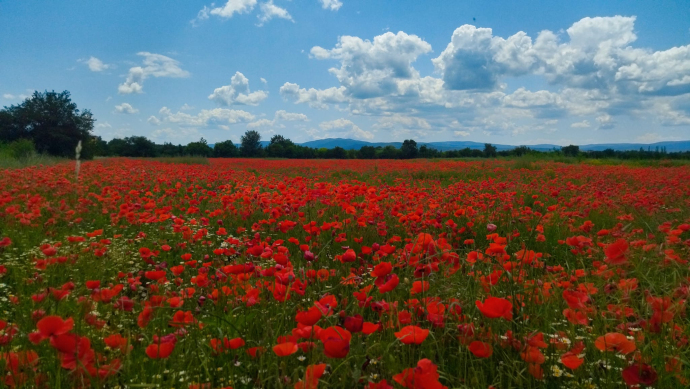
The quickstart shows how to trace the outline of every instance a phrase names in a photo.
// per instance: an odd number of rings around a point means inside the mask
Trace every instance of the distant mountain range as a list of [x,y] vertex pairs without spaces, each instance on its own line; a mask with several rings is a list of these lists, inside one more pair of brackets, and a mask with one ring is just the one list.
[[[669,141],[646,144],[638,143],[621,143],[599,144],[579,145],[581,151],[601,151],[607,149],[612,149],[620,151],[630,150],[649,149],[654,150],[658,147],[660,149],[665,147],[667,152],[690,151],[690,140],[686,141]],[[401,148],[402,142],[370,142],[358,140],[339,138],[329,138],[300,143],[300,145],[315,148],[324,148],[329,149],[337,147],[359,150],[363,146],[383,147],[391,145],[397,148]],[[466,148],[484,150],[484,143],[465,141],[443,141],[441,142],[417,142],[417,146],[426,145],[439,151],[458,150]],[[555,149],[559,150],[562,146],[551,144],[539,144],[535,145],[525,145],[533,150],[546,151]],[[504,150],[510,150],[518,146],[510,145],[496,144],[492,143],[499,151]],[[262,140],[261,144],[265,147],[271,142]]]

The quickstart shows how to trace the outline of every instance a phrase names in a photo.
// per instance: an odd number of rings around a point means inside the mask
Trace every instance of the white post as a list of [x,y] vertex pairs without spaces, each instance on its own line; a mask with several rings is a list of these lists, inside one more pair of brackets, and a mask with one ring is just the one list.
[[76,180],[78,181],[80,168],[80,153],[82,149],[82,144],[81,140],[80,140],[77,145],[75,151],[76,155],[75,157],[76,161],[75,172],[76,176]]

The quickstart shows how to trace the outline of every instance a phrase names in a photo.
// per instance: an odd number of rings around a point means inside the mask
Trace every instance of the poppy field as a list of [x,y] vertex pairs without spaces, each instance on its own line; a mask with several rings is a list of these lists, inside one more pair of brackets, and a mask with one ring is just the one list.
[[5,170],[0,175],[0,387],[210,388],[498,388],[569,388],[682,387],[690,385],[690,323],[685,306],[690,293],[690,166],[649,167],[548,162],[429,160],[412,161],[211,159],[207,165],[114,158],[83,162],[77,177],[73,163]]

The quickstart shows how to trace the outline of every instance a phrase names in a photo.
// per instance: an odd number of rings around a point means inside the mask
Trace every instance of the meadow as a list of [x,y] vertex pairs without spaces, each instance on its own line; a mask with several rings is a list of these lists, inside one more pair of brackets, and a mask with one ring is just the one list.
[[226,159],[146,160],[111,158],[83,162],[77,177],[73,161],[0,170],[0,387],[219,388],[566,388],[684,387],[690,384],[690,321],[685,310],[690,288],[690,164],[657,163],[653,166],[535,160],[308,160]]

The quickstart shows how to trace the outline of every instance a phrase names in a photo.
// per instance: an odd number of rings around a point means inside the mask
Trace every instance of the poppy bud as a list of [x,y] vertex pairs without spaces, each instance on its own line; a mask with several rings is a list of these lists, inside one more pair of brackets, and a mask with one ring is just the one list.
[[378,243],[374,243],[372,246],[372,250],[374,251],[378,251],[380,249],[380,245]]
[[310,251],[308,251],[308,250],[304,252],[304,259],[310,262],[315,260],[316,259],[314,254]]
[[487,230],[488,232],[492,232],[496,231],[497,227],[495,224],[490,223],[488,224],[487,225]]

